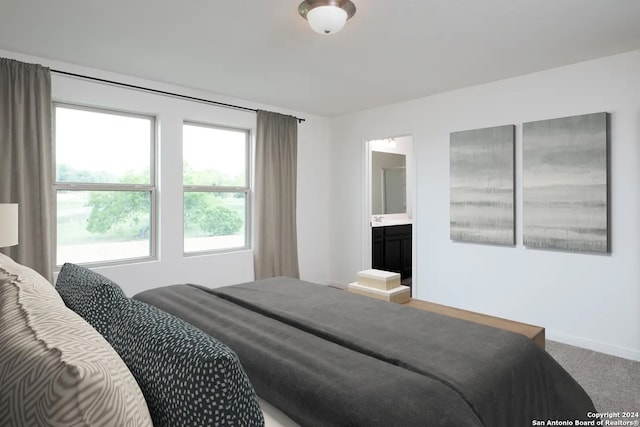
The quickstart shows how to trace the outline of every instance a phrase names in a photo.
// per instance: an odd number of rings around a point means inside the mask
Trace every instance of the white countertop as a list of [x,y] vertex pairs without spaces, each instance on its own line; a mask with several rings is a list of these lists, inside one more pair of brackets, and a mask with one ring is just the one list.
[[384,215],[372,215],[370,223],[372,227],[381,227],[386,226],[401,225],[412,224],[412,219],[406,214],[388,214]]

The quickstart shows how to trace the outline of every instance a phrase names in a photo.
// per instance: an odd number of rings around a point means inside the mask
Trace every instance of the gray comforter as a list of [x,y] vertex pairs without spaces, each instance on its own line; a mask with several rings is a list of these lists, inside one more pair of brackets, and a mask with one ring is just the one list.
[[512,427],[533,425],[533,420],[568,420],[585,419],[587,411],[595,411],[592,402],[579,385],[546,353],[524,336],[465,321],[350,294],[343,291],[288,278],[277,278],[214,289],[188,285],[178,285],[146,291],[134,297],[176,315],[229,345],[238,355],[258,394],[304,426],[461,426]]

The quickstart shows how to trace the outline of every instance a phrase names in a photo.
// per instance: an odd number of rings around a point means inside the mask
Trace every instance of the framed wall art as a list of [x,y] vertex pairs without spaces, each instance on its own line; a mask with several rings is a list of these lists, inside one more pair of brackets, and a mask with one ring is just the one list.
[[515,125],[507,125],[495,127],[450,133],[450,238],[455,241],[507,245],[515,245],[514,218],[514,155]]
[[544,248],[573,251],[604,253],[609,252],[608,195],[608,151],[609,129],[608,113],[602,112],[577,116],[523,123],[523,238],[525,247]]

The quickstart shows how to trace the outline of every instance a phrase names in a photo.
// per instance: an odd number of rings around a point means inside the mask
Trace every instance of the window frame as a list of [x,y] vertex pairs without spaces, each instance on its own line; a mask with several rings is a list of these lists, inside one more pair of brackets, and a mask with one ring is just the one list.
[[[53,101],[52,128],[52,151],[51,155],[52,161],[52,203],[54,215],[52,231],[54,246],[53,256],[55,269],[58,270],[63,264],[58,264],[57,253],[58,248],[57,229],[57,217],[58,213],[57,200],[58,191],[125,191],[148,192],[150,196],[150,222],[149,245],[149,255],[130,258],[120,258],[111,260],[83,262],[77,264],[89,267],[121,265],[144,261],[154,261],[158,259],[158,205],[157,188],[159,179],[157,163],[158,157],[158,119],[155,115],[132,112],[105,107],[99,107],[59,101]],[[103,183],[57,182],[57,136],[56,127],[57,123],[56,116],[58,107],[127,117],[146,119],[150,120],[150,135],[149,184]]]
[[[210,123],[191,120],[183,120],[182,127],[182,162],[180,166],[183,173],[181,174],[182,186],[182,209],[183,215],[182,238],[182,248],[183,256],[187,257],[234,252],[248,250],[252,249],[252,195],[253,191],[252,180],[252,165],[251,161],[252,157],[251,152],[252,147],[251,140],[252,133],[251,129]],[[245,134],[245,186],[184,185],[184,125],[195,126],[214,129],[241,132]],[[245,219],[244,246],[202,250],[186,252],[185,248],[185,234],[184,219],[185,209],[184,202],[186,192],[200,193],[244,193],[245,197]]]

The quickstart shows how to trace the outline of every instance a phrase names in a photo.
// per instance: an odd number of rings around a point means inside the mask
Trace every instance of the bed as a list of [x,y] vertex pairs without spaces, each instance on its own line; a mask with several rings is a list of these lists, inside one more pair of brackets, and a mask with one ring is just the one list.
[[213,289],[190,284],[168,286],[143,292],[134,297],[179,317],[230,346],[237,354],[258,395],[301,426],[457,426],[510,427],[532,425],[534,420],[584,420],[588,411],[595,412],[592,401],[576,381],[546,352],[522,335],[426,311],[415,310],[349,293],[337,289],[289,278],[276,278]]

